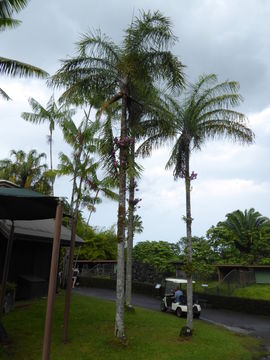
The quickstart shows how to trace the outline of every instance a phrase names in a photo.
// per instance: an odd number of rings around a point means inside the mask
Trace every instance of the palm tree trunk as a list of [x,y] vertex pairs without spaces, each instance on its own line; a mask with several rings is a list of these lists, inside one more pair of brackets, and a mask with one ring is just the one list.
[[72,192],[71,196],[70,207],[70,216],[73,216],[74,210],[74,202],[76,187],[77,173],[78,175],[78,167],[76,163],[75,166],[73,178]]
[[64,324],[63,331],[63,342],[65,343],[67,342],[68,330],[68,326],[70,307],[70,302],[72,285],[73,271],[73,262],[74,256],[75,242],[77,223],[78,216],[80,203],[82,183],[84,178],[80,177],[80,181],[78,191],[75,208],[73,215],[74,216],[72,220],[72,227],[70,244],[70,248],[68,268],[67,284],[66,288],[65,301]]
[[186,222],[187,244],[187,272],[186,270],[187,278],[187,320],[186,325],[191,329],[193,329],[193,299],[192,278],[192,242],[191,235],[192,237],[191,228],[192,223],[191,210],[191,206],[190,195],[191,191],[190,186],[190,181],[189,166],[190,154],[189,149],[186,152],[186,163],[185,176],[186,198]]
[[[133,241],[134,233],[133,229],[134,217],[134,204],[135,182],[133,174],[130,178],[129,189],[129,198],[128,221],[128,227],[127,242],[126,275],[126,306],[132,306],[132,257]],[[134,140],[130,147],[130,156],[133,162],[134,161],[135,155],[135,142]]]
[[[118,245],[117,246],[117,271],[116,294],[116,306],[115,329],[115,335],[119,338],[123,340],[125,339],[124,326],[124,303],[125,299],[124,295],[125,293],[124,289],[125,283],[124,255],[125,235],[125,215],[126,209],[125,205],[126,197],[126,170],[127,150],[125,146],[120,146],[120,151],[119,182],[119,198],[118,213],[117,236]],[[126,126],[126,120],[127,102],[126,91],[122,91],[122,104],[121,127],[121,139],[125,139],[127,131]]]
[[[49,148],[51,149],[49,149],[50,153],[50,166],[51,170],[53,170],[53,166],[52,153],[52,131],[50,130]],[[52,195],[54,195],[54,184],[55,178],[52,178],[51,182],[52,190]]]
[[[75,212],[74,205],[74,201],[76,189],[76,182],[78,174],[78,166],[76,162],[73,177],[73,181],[71,198],[70,207],[70,214],[69,212],[70,217],[68,221],[70,227],[72,230],[73,222],[72,218],[73,219]],[[63,268],[62,285],[65,289],[67,283],[68,277],[69,266],[70,252],[70,247],[66,247],[65,254],[65,261],[63,261]]]
[[[134,177],[133,175],[130,179],[129,190],[129,198],[128,221],[128,228],[127,243],[126,274],[126,305],[128,306],[132,306],[131,300],[132,298],[132,259],[133,239],[134,231],[133,233],[134,211],[134,200],[135,184]],[[134,143],[132,146],[131,152],[131,156],[134,155]]]
[[[91,216],[93,212],[93,208],[89,213],[88,219],[87,222],[87,228],[89,225],[89,221],[90,223]],[[94,207],[95,204],[100,190],[97,190],[94,200],[93,205]]]

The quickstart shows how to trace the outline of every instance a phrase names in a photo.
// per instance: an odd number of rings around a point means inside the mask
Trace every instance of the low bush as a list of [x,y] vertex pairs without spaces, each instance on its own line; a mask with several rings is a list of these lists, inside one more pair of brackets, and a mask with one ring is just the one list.
[[253,314],[261,315],[265,315],[269,316],[270,312],[270,301],[253,299],[243,298],[228,296],[223,296],[208,294],[198,294],[199,298],[199,302],[201,299],[201,302],[216,308],[242,312]]

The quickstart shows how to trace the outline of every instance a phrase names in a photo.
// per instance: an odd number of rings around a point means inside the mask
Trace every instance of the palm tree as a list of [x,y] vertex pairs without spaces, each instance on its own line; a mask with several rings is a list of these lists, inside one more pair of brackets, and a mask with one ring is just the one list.
[[[78,44],[78,57],[64,61],[62,67],[52,78],[52,83],[57,86],[66,86],[69,93],[78,95],[79,91],[81,101],[87,101],[91,95],[95,93],[104,98],[104,103],[101,109],[101,114],[119,100],[121,104],[120,118],[119,155],[118,181],[119,191],[118,222],[117,228],[118,246],[118,261],[116,307],[115,335],[125,340],[124,327],[124,254],[126,198],[127,161],[129,144],[127,124],[127,116],[131,102],[138,102],[143,97],[145,85],[156,80],[165,81],[171,88],[182,85],[183,79],[182,71],[183,65],[167,48],[176,40],[172,33],[170,21],[158,12],[141,13],[140,17],[134,19],[127,30],[123,43],[119,46],[115,44],[107,37],[99,32],[86,34],[82,36]],[[136,93],[136,98],[131,97]]]
[[[39,68],[16,60],[3,57],[0,56],[0,74],[9,75],[13,77],[15,76],[24,77],[35,76],[39,78],[44,78],[48,76],[48,73]],[[0,31],[9,28],[15,27],[21,23],[12,17],[13,13],[17,13],[21,10],[27,5],[28,1],[26,0],[2,0],[0,3]],[[3,89],[0,88],[0,95],[7,100],[10,100],[10,98]]]
[[[58,107],[54,100],[53,96],[52,96],[46,106],[46,108],[41,105],[38,101],[33,98],[29,98],[29,103],[33,111],[34,112],[23,112],[21,115],[24,120],[31,122],[35,124],[48,123],[49,125],[49,133],[48,140],[49,144],[50,164],[50,169],[53,170],[52,149],[52,135],[56,124],[61,124],[65,119],[69,119],[75,112],[74,110],[68,109],[62,107]],[[53,191],[54,180],[52,178],[52,189]]]
[[220,222],[218,225],[228,230],[232,238],[237,249],[247,254],[251,252],[251,249],[256,237],[261,229],[265,226],[269,224],[269,219],[263,216],[257,211],[252,207],[251,209],[242,211],[238,210],[227,214],[226,217],[227,218],[224,222]]
[[39,153],[34,149],[26,153],[22,150],[17,151],[12,149],[11,153],[11,157],[15,159],[5,159],[0,161],[0,177],[11,181],[15,183],[21,187],[38,191],[47,194],[49,194],[51,190],[50,182],[50,178],[47,174],[47,164],[41,162],[46,159],[46,153]]
[[193,328],[192,297],[192,254],[191,229],[192,225],[190,193],[191,191],[191,181],[198,177],[194,172],[190,172],[190,158],[192,151],[201,149],[202,145],[209,139],[220,137],[226,137],[235,141],[248,144],[252,143],[254,138],[253,132],[248,128],[245,115],[232,109],[243,100],[238,92],[239,88],[239,84],[234,81],[226,81],[219,84],[216,74],[202,75],[195,84],[190,86],[190,90],[181,104],[176,101],[171,99],[170,103],[174,118],[174,130],[175,142],[168,162],[166,168],[174,168],[173,172],[175,180],[182,178],[185,180],[186,201],[186,214],[184,218],[186,223],[187,245],[187,259],[186,270],[188,283],[187,286],[187,301],[188,305],[187,326],[191,329]]
[[96,171],[90,174],[86,179],[85,184],[83,195],[83,205],[87,207],[89,211],[89,215],[86,224],[88,227],[92,213],[96,211],[95,204],[100,204],[103,200],[98,196],[101,194],[107,198],[113,200],[118,201],[118,196],[112,189],[116,187],[115,181],[111,176],[106,176],[102,179],[98,179]]

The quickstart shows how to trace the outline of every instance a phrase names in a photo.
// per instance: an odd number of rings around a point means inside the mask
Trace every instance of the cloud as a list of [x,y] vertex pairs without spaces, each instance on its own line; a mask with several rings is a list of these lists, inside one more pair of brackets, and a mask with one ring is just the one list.
[[[240,81],[241,92],[245,100],[239,109],[249,116],[250,124],[256,135],[256,144],[244,147],[225,141],[210,141],[198,152],[191,155],[191,170],[198,172],[198,178],[193,184],[192,198],[193,234],[203,235],[210,226],[225,218],[225,214],[231,211],[253,207],[264,215],[269,216],[269,208],[270,194],[269,190],[270,169],[268,165],[270,156],[270,99],[270,49],[269,44],[270,22],[270,2],[263,0],[258,1],[250,0],[202,0],[184,1],[174,0],[98,1],[100,2],[61,0],[34,0],[18,15],[23,24],[16,29],[0,33],[1,55],[21,60],[43,68],[52,74],[60,67],[60,60],[75,53],[75,43],[79,38],[79,34],[99,28],[117,43],[123,40],[123,31],[130,23],[132,16],[138,15],[138,9],[158,9],[171,19],[174,31],[179,40],[172,49],[186,66],[187,81],[194,81],[201,73],[217,73],[220,80],[230,79]],[[138,197],[143,199],[138,212],[143,218],[145,232],[135,238],[139,240],[148,240],[162,239],[169,241],[176,241],[185,234],[185,224],[180,218],[185,212],[185,200],[184,181],[173,181],[172,171],[165,171],[164,167],[169,157],[169,148],[163,148],[154,152],[151,158],[142,161],[145,170],[139,183]],[[11,149],[25,149],[37,148],[39,152],[48,152],[46,137],[48,131],[47,126],[35,126],[24,121],[20,117],[21,112],[29,110],[28,99],[30,95],[45,105],[53,91],[47,88],[44,81],[29,79],[12,79],[1,77],[0,85],[12,98],[13,102],[5,102],[0,99],[0,115],[2,123],[2,134],[0,146],[0,158],[8,157]],[[109,226],[116,222],[117,206],[106,201],[98,207],[91,220],[92,225]],[[57,195],[70,195],[71,182],[65,178],[56,180]],[[60,131],[54,133],[55,163],[59,151],[71,151],[64,143]]]

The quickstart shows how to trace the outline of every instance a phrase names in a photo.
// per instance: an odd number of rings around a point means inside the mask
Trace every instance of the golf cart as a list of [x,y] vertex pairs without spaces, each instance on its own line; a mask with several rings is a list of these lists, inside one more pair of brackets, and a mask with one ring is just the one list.
[[[174,293],[176,288],[180,288],[181,290],[182,284],[187,284],[187,280],[185,279],[167,278],[165,280],[165,295],[161,302],[161,303],[160,307],[161,311],[165,312],[168,310],[175,312],[178,317],[180,317],[185,314],[187,314],[187,303],[186,296],[182,295],[179,299],[179,302],[175,302],[175,297]],[[193,314],[194,318],[199,318],[200,316],[201,311],[201,307],[198,303],[197,299],[194,296],[193,301]],[[193,283],[195,283],[194,280]]]

